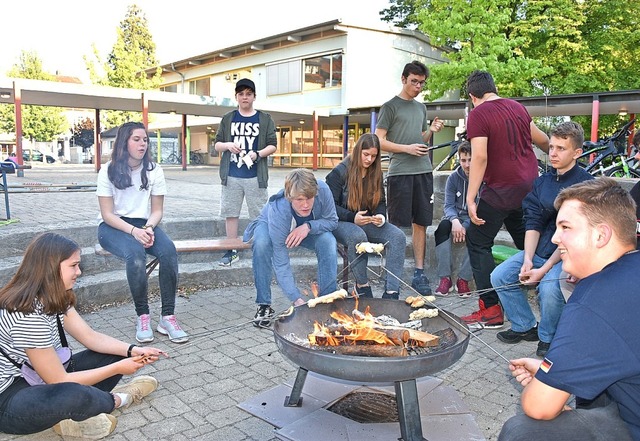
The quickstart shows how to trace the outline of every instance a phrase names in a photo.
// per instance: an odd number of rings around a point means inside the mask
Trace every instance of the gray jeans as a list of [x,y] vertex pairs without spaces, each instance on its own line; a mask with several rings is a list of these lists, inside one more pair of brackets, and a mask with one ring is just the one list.
[[361,227],[353,223],[339,221],[338,226],[333,233],[337,241],[346,246],[349,263],[357,284],[362,285],[368,283],[367,266],[369,256],[365,253],[358,255],[355,249],[357,244],[362,242],[381,243],[386,244],[384,253],[386,260],[385,269],[394,275],[386,274],[385,291],[400,292],[400,283],[403,273],[406,245],[406,237],[403,231],[387,221],[383,226],[379,227],[372,224],[368,224]]
[[617,402],[610,402],[607,406],[584,409],[576,409],[562,412],[559,416],[552,420],[535,420],[523,414],[519,414],[509,419],[502,428],[498,441],[526,441],[538,439],[548,441],[633,441],[627,425],[619,415]]

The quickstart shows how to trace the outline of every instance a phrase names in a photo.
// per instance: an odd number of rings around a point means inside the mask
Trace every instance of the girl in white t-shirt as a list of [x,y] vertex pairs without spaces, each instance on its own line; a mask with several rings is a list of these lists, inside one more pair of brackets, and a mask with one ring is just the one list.
[[146,254],[158,257],[160,267],[159,280],[162,306],[160,319],[156,329],[159,333],[168,335],[172,342],[181,343],[188,341],[188,336],[178,323],[174,314],[178,272],[177,252],[171,239],[158,227],[163,215],[163,207],[166,185],[163,172],[159,165],[152,162],[148,149],[148,135],[143,123],[127,122],[118,129],[111,159],[98,173],[97,192],[100,209],[100,222],[98,230],[99,243],[105,250],[125,260],[127,278],[137,314],[136,331],[136,340],[142,343],[151,342],[154,338],[148,303],[148,279],[146,273]]

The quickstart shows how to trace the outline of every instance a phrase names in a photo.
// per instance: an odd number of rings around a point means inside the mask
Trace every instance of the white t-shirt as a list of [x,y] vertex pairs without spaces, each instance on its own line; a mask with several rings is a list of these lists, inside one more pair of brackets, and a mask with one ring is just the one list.
[[[163,171],[157,163],[153,170],[147,171],[149,184],[147,189],[142,188],[141,176],[142,166],[136,170],[131,172],[131,181],[133,185],[125,189],[117,189],[108,178],[108,169],[110,161],[99,172],[96,193],[98,197],[112,197],[114,202],[114,214],[121,217],[148,219],[150,215],[151,208],[150,206],[151,196],[166,195],[167,189]],[[100,213],[97,218],[102,221]]]

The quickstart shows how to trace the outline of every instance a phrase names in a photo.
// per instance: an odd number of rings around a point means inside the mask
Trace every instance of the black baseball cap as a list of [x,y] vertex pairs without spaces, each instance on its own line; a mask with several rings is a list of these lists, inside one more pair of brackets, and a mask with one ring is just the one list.
[[255,93],[256,92],[255,85],[253,81],[249,79],[244,78],[239,80],[236,84],[235,88],[235,92],[237,93],[246,88],[252,89],[251,90]]

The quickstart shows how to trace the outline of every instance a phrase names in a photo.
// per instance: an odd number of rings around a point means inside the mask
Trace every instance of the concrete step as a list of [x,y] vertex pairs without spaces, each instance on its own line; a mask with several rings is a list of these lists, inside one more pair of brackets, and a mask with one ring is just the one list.
[[[247,296],[255,298],[256,293],[253,284],[253,273],[250,259],[241,259],[230,267],[219,266],[217,261],[205,263],[189,263],[180,265],[179,284],[179,291],[188,292],[191,286],[199,289],[234,286],[238,286],[238,295]],[[87,311],[106,305],[121,303],[131,303],[131,297],[124,270],[111,270],[91,275],[84,275],[78,279],[74,291],[78,299],[78,310]],[[310,281],[315,280],[317,272],[317,262],[314,255],[293,257],[291,261],[295,276],[300,288],[310,290]],[[149,290],[150,296],[158,296],[158,273],[156,269],[149,278]]]
[[[124,274],[125,268],[124,262],[114,256],[100,256],[95,254],[95,235],[91,244],[82,248],[81,253],[81,269],[84,275],[78,280],[83,280],[91,276],[112,272],[119,272]],[[188,222],[186,226],[180,223],[168,223],[169,234],[177,240],[185,238],[204,237],[212,236],[184,236],[185,231],[202,234],[202,229],[213,229],[212,226],[219,226],[220,222]],[[218,262],[222,255],[218,252],[191,252],[179,254],[180,273],[182,274],[184,265],[201,264],[219,267]],[[7,256],[0,259],[0,286],[6,284],[15,273],[20,265],[22,252],[20,255]],[[435,277],[435,269],[437,265],[433,235],[436,227],[432,226],[427,229],[427,250],[425,263],[430,279]],[[297,248],[289,252],[293,258],[315,259],[313,252],[304,248]],[[458,245],[453,248],[454,268],[458,268],[464,256],[465,245]],[[500,231],[496,239],[497,244],[513,246],[511,238],[506,231]],[[405,266],[413,265],[413,250],[411,240],[407,237],[406,258]],[[243,250],[240,262],[251,262],[251,250]],[[376,266],[376,257],[370,256],[370,266]],[[342,261],[337,264],[341,270]],[[69,237],[74,237],[70,234],[65,234]],[[91,230],[95,234],[95,229]]]

